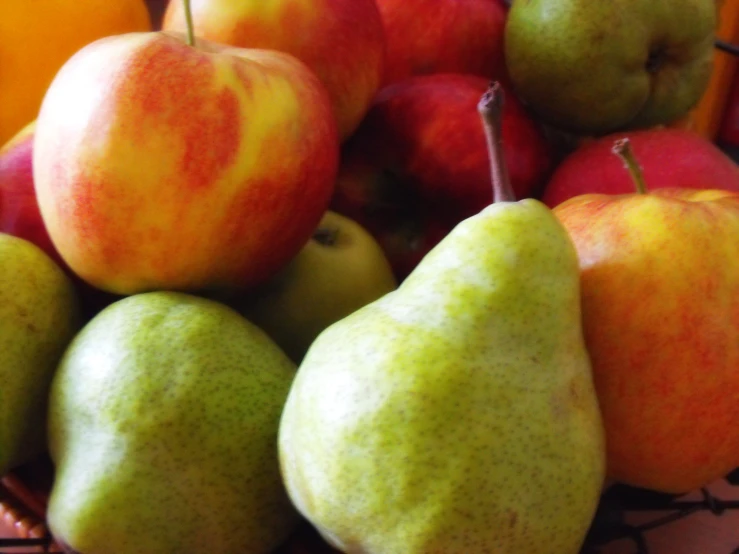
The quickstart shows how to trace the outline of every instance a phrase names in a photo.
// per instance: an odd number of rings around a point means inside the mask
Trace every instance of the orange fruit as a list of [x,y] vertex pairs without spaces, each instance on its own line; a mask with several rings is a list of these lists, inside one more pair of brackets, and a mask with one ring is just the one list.
[[28,123],[35,119],[45,92],[56,73],[68,58],[85,45],[105,36],[129,32],[153,30],[147,6],[143,0],[2,0],[2,9],[0,15],[0,144],[4,143]]

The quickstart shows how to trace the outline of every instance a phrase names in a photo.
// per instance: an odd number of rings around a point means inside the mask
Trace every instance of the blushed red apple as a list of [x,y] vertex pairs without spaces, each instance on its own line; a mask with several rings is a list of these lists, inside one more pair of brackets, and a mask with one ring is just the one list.
[[33,145],[36,123],[35,119],[25,127],[0,149],[0,232],[6,233],[26,239],[38,246],[67,273],[75,286],[83,320],[87,320],[118,298],[93,287],[83,281],[68,267],[51,241],[40,212],[36,196],[32,171],[33,153]]
[[554,211],[573,239],[580,262],[584,337],[592,362],[595,386],[605,423],[608,473],[611,478],[630,485],[668,493],[683,494],[718,480],[739,465],[739,255],[739,191],[663,188],[650,191],[648,180],[645,194],[583,194],[554,207]]
[[[240,47],[274,49],[292,54],[308,65],[322,81],[329,93],[341,138],[346,139],[358,126],[381,82],[385,59],[385,37],[381,18],[374,0],[191,0],[192,11],[196,35],[208,40]],[[172,1],[168,5],[163,22],[163,30],[185,31],[186,25],[182,1]]]
[[0,231],[29,240],[41,249],[58,263],[62,263],[61,257],[51,241],[40,213],[34,187],[32,163],[33,143],[36,122],[32,121],[0,148]]
[[61,69],[47,92],[36,123],[33,168],[38,201],[47,230],[62,257],[79,276],[96,287],[119,295],[157,289],[190,290],[248,287],[270,277],[296,255],[309,238],[327,207],[336,176],[339,142],[328,95],[313,71],[291,55],[275,51],[233,48],[200,40],[193,46],[179,33],[150,32],[114,36],[97,41],[77,52]]
[[507,9],[502,2],[495,0],[376,0],[384,23],[387,43],[387,60],[383,84],[387,85],[411,76],[438,73],[460,73],[477,75],[489,79],[500,79],[506,76],[503,42]]
[[669,128],[655,128],[617,133],[584,142],[560,162],[546,185],[541,200],[551,208],[572,197],[587,193],[621,194],[634,192],[634,184],[623,164],[611,151],[613,143],[617,140],[628,137],[631,147],[641,166],[650,190],[671,187],[694,189],[721,189],[739,191],[739,166],[713,143],[700,135],[687,129]]
[[[413,269],[420,259],[460,221],[478,212],[491,202],[490,172],[486,142],[476,105],[490,83],[478,76],[455,74],[435,74],[408,78],[381,90],[357,133],[344,145],[339,175],[331,205],[333,209],[360,223],[378,240],[390,261],[397,278],[401,280]],[[553,151],[536,122],[530,118],[512,93],[508,92],[503,112],[503,147],[512,184],[518,198],[530,197],[545,182],[553,164]]]

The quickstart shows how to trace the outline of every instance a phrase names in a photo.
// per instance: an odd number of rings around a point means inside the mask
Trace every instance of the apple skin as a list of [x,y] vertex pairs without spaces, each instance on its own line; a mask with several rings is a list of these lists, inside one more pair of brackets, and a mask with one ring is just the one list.
[[489,79],[499,79],[505,77],[504,35],[507,10],[502,2],[493,0],[376,0],[384,23],[387,45],[387,58],[383,84],[388,85],[411,76],[438,73],[457,73],[477,75]]
[[334,212],[327,211],[313,236],[289,265],[270,281],[234,303],[234,307],[248,319],[266,332],[296,364],[300,364],[310,345],[324,329],[355,311],[397,288],[397,283],[383,251],[370,234],[357,223]]
[[238,49],[198,40],[197,48],[189,47],[181,34],[152,32],[114,36],[97,41],[77,52],[58,73],[44,99],[36,124],[33,169],[38,201],[47,230],[63,259],[82,279],[103,290],[122,295],[157,289],[193,291],[224,287],[246,288],[269,278],[297,254],[313,232],[331,197],[338,164],[339,144],[328,96],[317,78],[300,60],[276,51]]
[[[399,281],[405,278],[423,257],[460,221],[477,213],[492,202],[492,191],[487,144],[476,106],[490,84],[482,77],[457,74],[434,74],[411,77],[380,90],[358,132],[343,146],[340,170],[330,208],[356,221],[370,232],[383,248]],[[536,122],[529,117],[513,94],[508,92],[503,110],[502,128],[504,153],[514,191],[518,199],[531,196],[544,184],[553,166],[554,152]]]
[[711,189],[739,191],[739,166],[713,143],[694,132],[685,129],[665,128],[654,128],[612,134],[596,139],[584,142],[558,164],[544,189],[541,200],[551,208],[573,197],[588,193],[615,194],[626,194],[635,192],[633,181],[619,158],[612,153],[612,145],[619,139],[628,138],[635,156],[638,160],[650,190],[666,188]]
[[[380,87],[385,63],[385,35],[381,17],[374,0],[192,0],[191,5],[196,35],[211,41],[240,47],[274,49],[292,54],[308,65],[325,85],[333,106],[341,140],[352,134],[364,116],[373,97]],[[162,25],[163,29],[185,32],[186,26],[182,1],[170,1],[167,7]]]
[[21,130],[0,148],[0,232],[7,233],[28,240],[40,248],[59,265],[65,265],[50,238],[40,212],[34,187],[32,161],[34,133],[36,124],[35,120]]
[[90,285],[78,277],[64,261],[51,240],[40,212],[35,190],[32,170],[33,156],[33,145],[35,134],[36,121],[34,120],[13,137],[0,150],[0,232],[7,233],[28,240],[43,250],[68,275],[76,290],[82,320],[87,321],[108,305],[121,297],[104,292]]
[[552,210],[572,236],[580,261],[584,336],[592,361],[594,380],[606,428],[608,476],[619,482],[661,492],[683,494],[720,478],[739,465],[739,256],[739,192],[663,188],[644,194],[610,195],[588,194],[573,198]]

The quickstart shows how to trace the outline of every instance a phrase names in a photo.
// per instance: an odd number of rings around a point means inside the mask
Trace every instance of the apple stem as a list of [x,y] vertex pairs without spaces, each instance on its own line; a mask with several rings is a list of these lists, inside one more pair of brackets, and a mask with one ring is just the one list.
[[512,202],[516,200],[515,195],[511,186],[502,145],[502,114],[504,102],[504,92],[499,82],[493,82],[478,103],[478,111],[481,117],[487,143],[493,193],[493,203],[504,202]]
[[612,148],[612,152],[620,157],[629,173],[634,183],[637,193],[646,195],[647,191],[646,182],[645,182],[642,169],[638,163],[631,147],[629,138],[623,138],[615,141]]
[[312,238],[314,240],[323,246],[332,246],[336,243],[338,234],[339,232],[338,228],[334,228],[318,227],[314,232]]
[[184,8],[184,12],[186,21],[187,31],[187,43],[190,47],[195,46],[195,37],[191,6],[191,0],[183,0]]

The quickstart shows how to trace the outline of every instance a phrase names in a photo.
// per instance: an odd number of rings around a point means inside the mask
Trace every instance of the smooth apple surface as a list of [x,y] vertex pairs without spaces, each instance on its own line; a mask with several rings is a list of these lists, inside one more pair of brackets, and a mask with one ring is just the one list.
[[297,254],[310,236],[327,207],[338,167],[338,138],[327,93],[313,72],[293,56],[275,51],[238,49],[200,41],[192,48],[180,34],[156,32],[121,35],[100,40],[77,52],[58,73],[46,95],[38,117],[34,143],[33,172],[38,201],[48,231],[61,256],[80,277],[99,288],[119,295],[157,289],[192,290],[250,286],[271,276]]
[[608,195],[591,194],[578,196],[554,208],[554,212],[571,235],[580,259],[584,336],[592,362],[595,385],[604,419],[609,477],[630,485],[674,494],[686,493],[724,476],[739,465],[739,255],[739,192],[663,188],[646,194]]
[[[460,221],[480,211],[492,202],[490,170],[486,141],[477,109],[478,102],[488,87],[488,80],[477,76],[456,74],[435,74],[412,77],[381,90],[356,134],[344,145],[332,208],[356,221],[369,230],[385,250],[398,279],[403,279],[429,250],[436,244]],[[545,181],[553,165],[553,151],[536,122],[530,118],[512,93],[507,93],[503,111],[502,128],[504,153],[512,185],[517,198],[531,197]]]
[[[308,65],[321,80],[329,93],[341,139],[347,138],[358,126],[381,83],[385,60],[385,36],[381,18],[374,0],[192,0],[191,5],[196,35],[208,40],[240,47],[274,49],[292,54]],[[164,30],[185,31],[186,25],[182,1],[173,1],[168,3],[163,22]]]
[[546,185],[541,200],[551,208],[573,197],[588,193],[615,194],[629,194],[635,191],[633,182],[620,159],[612,153],[612,147],[617,140],[628,138],[640,165],[650,190],[665,188],[708,189],[723,189],[739,192],[739,166],[713,143],[696,133],[684,129],[657,128],[612,134],[583,143],[559,163]]
[[0,148],[0,232],[6,233],[26,239],[38,246],[56,262],[61,263],[61,258],[50,238],[42,218],[35,193],[32,164],[33,144],[36,122],[32,121]]
[[506,75],[503,46],[505,24],[507,11],[503,3],[495,0],[376,0],[384,23],[387,43],[387,60],[383,83],[387,85],[414,75],[423,75],[437,73],[459,73],[476,75],[489,79],[500,79]]

